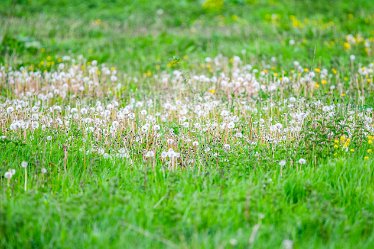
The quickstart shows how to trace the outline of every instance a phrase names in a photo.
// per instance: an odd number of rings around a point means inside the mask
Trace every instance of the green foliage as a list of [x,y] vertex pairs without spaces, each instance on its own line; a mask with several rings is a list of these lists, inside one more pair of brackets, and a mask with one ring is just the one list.
[[[151,167],[142,158],[143,147],[139,146],[139,157],[134,163],[127,160],[107,160],[94,154],[84,154],[88,142],[82,140],[70,147],[66,171],[64,167],[64,148],[68,138],[66,134],[51,132],[53,143],[46,144],[46,134],[33,133],[34,139],[0,139],[0,248],[249,248],[281,248],[284,240],[292,240],[295,248],[374,248],[374,187],[373,158],[362,160],[371,147],[367,143],[366,134],[355,134],[354,152],[346,152],[341,146],[344,127],[340,124],[343,116],[338,114],[336,119],[327,121],[323,124],[309,119],[302,131],[306,134],[300,144],[285,143],[273,146],[263,143],[244,146],[231,145],[233,153],[225,153],[220,142],[210,138],[199,141],[203,146],[207,144],[223,156],[215,158],[195,158],[204,168],[186,167],[175,170],[166,170],[160,162]],[[296,59],[309,70],[320,67],[341,68],[341,83],[347,85],[352,71],[347,58],[354,53],[361,64],[372,63],[373,53],[367,50],[363,41],[353,45],[345,44],[348,34],[373,41],[374,2],[363,0],[354,1],[296,0],[210,0],[202,1],[90,0],[5,0],[0,2],[0,61],[1,65],[45,71],[54,70],[64,54],[75,56],[83,54],[87,59],[118,66],[125,73],[144,79],[145,84],[126,82],[117,93],[117,98],[127,103],[130,97],[141,97],[140,87],[150,91],[152,81],[146,78],[156,72],[178,70],[203,70],[200,64],[206,57],[242,55],[246,63],[261,65],[274,56],[277,60],[273,67],[278,71],[295,69],[293,63]],[[356,104],[358,109],[374,107],[374,97],[366,94],[366,107],[349,99],[342,100],[333,95],[320,96],[325,102],[348,104]],[[284,169],[278,165],[281,159],[304,157],[312,163],[302,166],[291,160]],[[24,175],[20,163],[28,160],[29,191],[23,191]],[[18,170],[9,185],[3,174],[11,167]],[[178,136],[183,129],[180,124],[172,123],[167,125]],[[0,86],[1,96],[10,96],[8,86]],[[273,98],[268,93],[260,92],[259,101]],[[82,137],[82,130],[72,129],[70,136]],[[254,241],[249,242],[255,226],[260,225]],[[48,168],[48,174],[41,174],[41,168]]]

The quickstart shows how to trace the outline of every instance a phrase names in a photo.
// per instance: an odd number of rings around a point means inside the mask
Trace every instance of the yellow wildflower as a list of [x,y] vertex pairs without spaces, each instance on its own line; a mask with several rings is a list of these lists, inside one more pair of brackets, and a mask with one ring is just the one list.
[[144,75],[146,77],[151,77],[152,76],[152,72],[149,70],[145,72]]

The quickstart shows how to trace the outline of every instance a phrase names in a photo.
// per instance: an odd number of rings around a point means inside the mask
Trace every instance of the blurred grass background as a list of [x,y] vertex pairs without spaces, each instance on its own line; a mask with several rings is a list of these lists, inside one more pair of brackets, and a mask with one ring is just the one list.
[[[81,54],[91,60],[95,59],[101,62],[107,62],[129,72],[143,72],[149,70],[166,69],[169,61],[177,58],[182,60],[181,66],[188,67],[205,57],[220,54],[229,56],[238,55],[245,56],[252,61],[256,62],[275,56],[286,68],[294,59],[312,66],[322,64],[336,66],[345,62],[352,52],[364,62],[371,60],[371,54],[367,53],[363,45],[348,49],[344,47],[346,35],[351,34],[373,40],[374,12],[374,1],[367,0],[347,1],[307,0],[303,1],[291,0],[214,0],[196,1],[190,0],[172,1],[154,0],[156,1],[102,0],[81,1],[75,0],[2,0],[0,4],[0,46],[1,62],[17,66],[37,64],[48,56],[76,55]],[[295,45],[290,46],[290,40],[295,40]]]

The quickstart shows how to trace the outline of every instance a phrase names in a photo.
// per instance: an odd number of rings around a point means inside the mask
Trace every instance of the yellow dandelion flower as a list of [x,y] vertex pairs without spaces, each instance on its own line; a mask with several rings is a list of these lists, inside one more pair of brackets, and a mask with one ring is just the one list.
[[294,16],[292,14],[290,17],[292,24],[292,25],[294,28],[298,28],[302,26],[301,22]]
[[211,89],[207,91],[210,93],[213,94],[217,93],[216,92],[216,90],[215,89]]
[[322,81],[321,79],[321,84],[324,85],[328,84],[327,83],[327,80],[323,79]]
[[152,76],[152,72],[149,70],[145,72],[144,75],[146,77],[151,77]]

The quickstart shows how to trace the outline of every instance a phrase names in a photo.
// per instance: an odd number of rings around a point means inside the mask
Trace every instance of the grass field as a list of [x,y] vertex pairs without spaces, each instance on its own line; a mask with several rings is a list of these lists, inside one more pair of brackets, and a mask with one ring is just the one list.
[[331,248],[374,248],[374,56],[374,2],[367,0],[348,1],[234,0],[177,1],[75,0],[2,0],[0,7],[0,248]]

